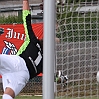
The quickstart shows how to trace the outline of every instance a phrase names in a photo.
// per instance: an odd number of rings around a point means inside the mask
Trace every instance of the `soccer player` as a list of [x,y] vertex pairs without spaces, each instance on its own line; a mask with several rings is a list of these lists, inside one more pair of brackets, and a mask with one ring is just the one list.
[[[31,15],[29,9],[30,11],[29,4],[29,0],[23,0],[23,19],[24,27],[26,35],[26,39],[25,41],[20,48],[17,54],[18,55],[10,55],[0,54],[0,73],[2,76],[2,81],[3,85],[4,93],[2,97],[2,99],[11,99],[15,98],[25,86],[29,80],[30,79],[31,79],[36,76],[40,73],[42,73],[43,68],[42,64],[43,66],[43,54],[42,39],[41,41],[37,39],[37,38],[34,33],[32,29],[31,22]],[[19,28],[20,30],[20,27]]]

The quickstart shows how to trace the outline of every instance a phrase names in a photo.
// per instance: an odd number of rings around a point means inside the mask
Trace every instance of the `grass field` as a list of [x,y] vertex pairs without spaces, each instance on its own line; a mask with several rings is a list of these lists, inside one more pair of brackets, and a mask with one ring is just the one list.
[[[40,96],[18,96],[14,99],[42,99],[42,97]],[[2,99],[1,95],[0,98],[1,99]]]
[[[18,96],[14,99],[43,99],[42,96]],[[87,98],[89,97],[85,98],[70,98],[72,97],[68,98],[64,97],[65,98],[55,98],[58,99],[99,99],[99,97],[91,97]],[[0,98],[1,99],[2,99],[1,95]]]

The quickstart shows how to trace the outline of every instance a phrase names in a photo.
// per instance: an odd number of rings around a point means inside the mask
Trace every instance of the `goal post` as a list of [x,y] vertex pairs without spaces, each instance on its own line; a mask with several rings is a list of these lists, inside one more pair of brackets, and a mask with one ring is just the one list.
[[55,55],[55,42],[54,44],[55,40],[55,1],[53,0],[44,0],[44,37],[43,41],[44,39],[43,56],[44,56],[43,59],[44,59],[43,62],[43,99],[54,99],[54,71]]

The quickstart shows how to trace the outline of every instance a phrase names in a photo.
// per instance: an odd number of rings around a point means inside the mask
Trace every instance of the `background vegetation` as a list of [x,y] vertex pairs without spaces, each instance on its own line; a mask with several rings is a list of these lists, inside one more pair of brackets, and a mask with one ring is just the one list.
[[[68,7],[65,3],[62,8],[60,3],[57,7],[57,16],[58,30],[57,37],[62,38],[61,41],[69,42],[88,41],[94,41],[99,39],[99,23],[98,25],[99,21],[99,13],[98,11],[92,12],[93,11],[82,12],[75,10],[80,6],[76,4],[78,3],[74,4],[71,8],[71,4],[69,3],[68,2]],[[93,1],[91,0],[80,0],[80,1],[84,2],[85,1]],[[75,0],[75,2],[78,2],[79,0]],[[71,0],[70,0],[71,2],[73,1]]]
[[0,15],[0,24],[9,24],[18,23],[16,24],[20,23],[24,22],[22,20],[22,16],[21,15],[19,16],[14,16],[10,15],[7,17],[6,18],[3,14],[1,17]]

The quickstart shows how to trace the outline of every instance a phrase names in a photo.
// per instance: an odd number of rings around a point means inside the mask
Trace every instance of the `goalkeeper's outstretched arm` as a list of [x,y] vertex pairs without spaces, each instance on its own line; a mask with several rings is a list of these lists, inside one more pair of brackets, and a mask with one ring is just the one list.
[[29,0],[23,0],[23,10],[30,10],[29,4]]

